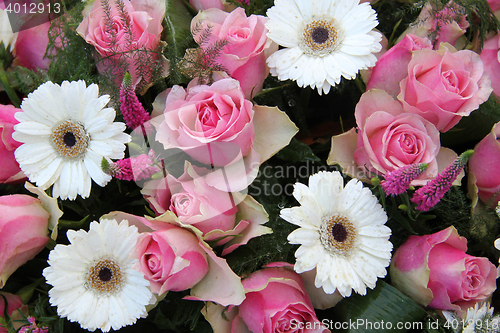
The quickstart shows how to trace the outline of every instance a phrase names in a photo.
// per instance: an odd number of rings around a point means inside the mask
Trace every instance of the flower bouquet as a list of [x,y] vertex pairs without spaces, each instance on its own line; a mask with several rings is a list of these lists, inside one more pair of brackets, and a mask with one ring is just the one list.
[[255,333],[264,332],[500,332],[499,297],[495,292],[500,250],[500,0],[101,0],[1,0],[0,5],[0,332],[78,332],[82,331]]

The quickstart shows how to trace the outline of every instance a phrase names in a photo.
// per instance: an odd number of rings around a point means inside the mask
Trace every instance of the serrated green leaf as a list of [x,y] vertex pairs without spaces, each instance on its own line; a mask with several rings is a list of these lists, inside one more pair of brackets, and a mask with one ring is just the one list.
[[[422,331],[427,323],[424,323],[427,314],[422,307],[390,285],[383,281],[379,280],[374,290],[368,290],[367,295],[363,296],[357,294],[343,300],[332,309],[335,317],[333,321],[329,322],[330,329],[335,329],[336,332],[363,333],[382,332],[406,332],[415,329]],[[338,330],[334,328],[342,328]],[[335,327],[335,322],[338,323]]]

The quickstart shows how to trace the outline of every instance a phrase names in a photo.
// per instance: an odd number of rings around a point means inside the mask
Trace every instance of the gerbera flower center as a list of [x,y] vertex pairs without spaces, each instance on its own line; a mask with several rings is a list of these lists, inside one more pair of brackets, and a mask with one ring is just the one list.
[[329,19],[325,19],[315,20],[305,25],[303,32],[303,36],[301,46],[305,54],[316,56],[322,56],[327,55],[334,51],[340,43],[342,33],[333,17]]
[[355,226],[343,215],[336,214],[329,218],[324,219],[323,223],[320,228],[320,238],[321,242],[326,249],[333,254],[338,255],[346,255],[354,246],[357,236]]
[[124,282],[124,278],[120,267],[113,259],[102,259],[95,262],[88,269],[86,276],[85,288],[99,295],[109,295],[114,294],[120,291]]
[[57,152],[62,156],[71,159],[77,159],[83,156],[87,149],[90,138],[81,124],[70,120],[66,120],[55,127],[52,133],[51,138],[52,143]]

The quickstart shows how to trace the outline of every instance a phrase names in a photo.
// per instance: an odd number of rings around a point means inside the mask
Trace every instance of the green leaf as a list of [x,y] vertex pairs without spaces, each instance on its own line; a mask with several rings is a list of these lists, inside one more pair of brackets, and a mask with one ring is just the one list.
[[[192,37],[190,27],[193,16],[183,0],[167,0],[165,20],[165,29],[166,33],[165,38],[167,42],[168,57],[171,62],[171,68],[177,68],[177,63],[183,58],[186,49],[189,45],[189,41],[192,41]],[[171,78],[177,83],[181,83],[182,77],[177,71],[170,74],[178,77]]]
[[275,155],[277,157],[283,160],[293,162],[301,162],[308,161],[321,162],[320,158],[316,156],[308,145],[293,138],[288,146],[285,147]]
[[332,331],[341,332],[363,333],[364,332],[405,332],[413,329],[417,331],[422,331],[428,323],[424,323],[427,314],[422,307],[390,285],[383,281],[379,280],[374,290],[368,290],[367,295],[363,296],[357,294],[344,299],[333,308],[335,316],[335,321],[331,321],[323,320],[323,323],[328,323]]
[[487,101],[480,105],[479,109],[474,111],[467,117],[463,117],[460,122],[447,132],[441,134],[441,142],[442,146],[449,147],[457,146],[459,145],[478,141],[485,137],[491,130],[492,126],[496,123],[500,121],[500,105],[494,96],[491,96]]
[[39,278],[41,279],[38,279],[34,282],[24,287],[17,291],[16,295],[20,296],[23,304],[28,304],[35,290],[42,281],[44,281],[44,278]]

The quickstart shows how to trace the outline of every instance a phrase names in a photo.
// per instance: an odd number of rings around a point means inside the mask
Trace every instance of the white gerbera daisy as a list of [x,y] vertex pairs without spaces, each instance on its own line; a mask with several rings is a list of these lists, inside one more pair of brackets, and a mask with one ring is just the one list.
[[71,244],[67,245],[58,244],[50,253],[48,262],[50,266],[43,270],[43,274],[49,284],[54,287],[49,291],[50,304],[57,307],[58,315],[72,321],[77,322],[84,328],[91,331],[98,329],[107,332],[112,328],[116,330],[124,326],[135,323],[138,318],[147,316],[146,307],[152,297],[148,282],[141,273],[133,269],[133,265],[137,260],[130,257],[129,253],[133,250],[139,236],[136,226],[128,226],[128,221],[124,220],[119,224],[114,220],[103,219],[99,222],[91,222],[89,232],[69,230],[67,236]]
[[111,177],[102,171],[101,166],[102,159],[119,159],[124,157],[125,144],[131,140],[130,135],[123,133],[126,124],[114,122],[115,114],[114,108],[104,108],[111,98],[107,95],[98,96],[98,86],[92,83],[88,88],[83,80],[70,82],[64,81],[61,86],[50,82],[44,83],[24,99],[21,105],[22,112],[15,113],[15,117],[20,123],[14,126],[13,139],[24,144],[16,149],[15,156],[21,168],[28,178],[43,190],[53,185],[53,197],[74,200],[78,194],[85,198],[89,196],[91,187],[91,179],[100,186],[105,186]]
[[301,273],[316,268],[315,287],[322,287],[328,295],[338,290],[343,297],[349,297],[353,288],[359,294],[366,295],[366,286],[372,289],[376,286],[377,278],[386,276],[386,268],[389,264],[393,245],[388,241],[392,231],[385,224],[387,216],[376,197],[356,179],[351,179],[344,188],[343,178],[339,172],[328,172],[322,171],[309,177],[309,186],[296,182],[293,194],[301,206],[281,210],[281,218],[300,227],[292,232],[288,237],[290,244],[302,244],[295,253],[296,258],[295,271]]
[[267,11],[268,21],[265,25],[269,31],[267,35],[270,39],[285,48],[273,53],[267,60],[272,75],[277,76],[281,80],[293,79],[301,87],[310,86],[318,89],[318,94],[329,93],[330,87],[339,83],[342,76],[348,79],[355,78],[360,69],[366,69],[375,65],[377,59],[373,53],[379,52],[382,47],[380,43],[383,35],[373,30],[378,24],[376,13],[368,3],[359,4],[359,0],[275,0],[275,5]]

